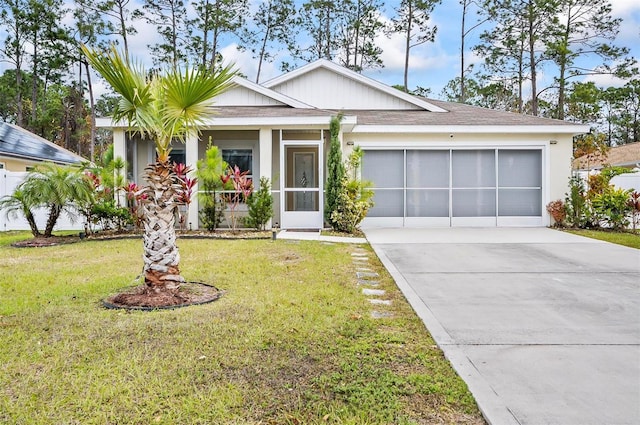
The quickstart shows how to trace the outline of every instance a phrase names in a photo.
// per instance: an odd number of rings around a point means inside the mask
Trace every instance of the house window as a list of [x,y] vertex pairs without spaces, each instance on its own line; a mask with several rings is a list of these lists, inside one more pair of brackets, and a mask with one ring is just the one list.
[[5,168],[4,163],[0,162],[0,169],[4,169]]
[[185,148],[172,148],[172,149],[169,156],[171,162],[175,162],[175,163],[179,164],[181,163],[186,165],[186,153],[184,149]]
[[247,177],[251,178],[253,173],[253,155],[251,149],[222,149],[222,156],[224,161],[231,167],[238,166],[241,172],[249,171]]

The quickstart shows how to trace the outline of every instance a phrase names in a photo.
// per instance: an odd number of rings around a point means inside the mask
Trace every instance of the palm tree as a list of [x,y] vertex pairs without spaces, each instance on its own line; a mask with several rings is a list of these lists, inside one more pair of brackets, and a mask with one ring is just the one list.
[[18,187],[34,206],[47,207],[49,212],[43,237],[52,237],[53,229],[60,215],[65,211],[72,219],[76,214],[76,205],[89,201],[93,194],[93,189],[83,172],[82,168],[74,166],[62,166],[51,163],[45,163],[35,168]]
[[19,213],[24,215],[29,225],[34,238],[41,236],[41,233],[38,228],[32,210],[35,206],[35,202],[31,199],[28,193],[18,187],[14,191],[11,195],[5,195],[0,200],[0,210],[4,210],[7,218],[16,219]]
[[144,228],[144,276],[147,293],[159,293],[176,295],[184,278],[180,275],[178,251],[174,227],[176,203],[177,178],[169,159],[171,141],[175,139],[183,141],[187,135],[197,131],[199,125],[210,113],[209,106],[213,103],[212,99],[232,86],[231,80],[236,73],[230,66],[212,72],[202,69],[181,69],[171,68],[163,73],[146,73],[143,67],[124,57],[113,47],[104,53],[82,46],[83,51],[92,66],[112,87],[121,97],[112,118],[116,121],[126,120],[129,126],[155,142],[157,157],[156,161],[146,167],[144,179],[149,183],[141,204]]

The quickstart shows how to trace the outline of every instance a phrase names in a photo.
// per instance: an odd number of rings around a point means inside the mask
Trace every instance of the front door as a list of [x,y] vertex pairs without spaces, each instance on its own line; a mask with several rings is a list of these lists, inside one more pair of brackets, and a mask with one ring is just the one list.
[[286,141],[281,152],[281,175],[285,176],[281,181],[281,190],[284,196],[281,205],[282,229],[321,229],[323,225],[323,169],[321,159],[323,154],[320,142],[294,142]]

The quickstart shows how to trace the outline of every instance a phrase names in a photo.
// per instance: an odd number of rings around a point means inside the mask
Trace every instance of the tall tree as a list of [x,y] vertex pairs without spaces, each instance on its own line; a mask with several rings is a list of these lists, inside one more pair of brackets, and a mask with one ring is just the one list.
[[392,18],[390,27],[388,31],[391,34],[397,33],[402,35],[404,39],[404,51],[405,51],[403,84],[405,93],[408,91],[408,75],[411,50],[416,47],[435,40],[437,29],[435,25],[431,27],[430,16],[435,7],[442,0],[401,0],[399,5],[395,10],[395,16]]
[[611,90],[613,98],[615,99],[616,111],[613,117],[613,138],[616,144],[623,144],[632,143],[640,141],[640,79],[632,79],[622,87]]
[[[559,13],[560,24],[547,43],[548,54],[558,67],[558,74],[556,80],[558,89],[557,108],[554,118],[565,119],[565,103],[568,84],[571,78],[599,74],[611,74],[617,71],[610,66],[611,61],[615,61],[628,53],[628,49],[617,47],[611,44],[618,32],[621,18],[614,19],[611,14],[611,5],[609,0],[561,0]],[[584,66],[584,57],[596,57],[601,60],[594,66]]]
[[141,12],[136,10],[131,9],[129,4],[131,0],[74,0],[76,7],[75,14],[86,16],[85,21],[94,23],[100,28],[86,29],[84,31],[98,33],[102,36],[109,38],[118,45],[122,44],[125,57],[129,57],[129,36],[138,33],[134,25],[133,27],[133,20],[141,17]]
[[[0,13],[0,22],[6,29],[6,37],[3,44],[2,55],[3,60],[11,64],[15,67],[15,88],[22,88],[24,75],[23,67],[28,55],[26,46],[29,32],[29,20],[27,12],[27,4],[28,0],[0,0],[0,6],[2,6]],[[16,110],[15,121],[17,125],[22,127],[24,124],[24,115],[23,113],[25,93],[22,89],[15,89],[15,100]]]
[[291,48],[295,42],[296,10],[293,0],[267,0],[259,5],[257,10],[252,16],[253,28],[245,27],[241,43],[241,48],[250,50],[254,58],[258,60],[258,65],[256,77],[256,83],[259,83],[263,62],[273,62],[277,53],[277,47],[284,47]]
[[145,0],[143,8],[146,12],[144,16],[148,23],[156,26],[158,33],[161,37],[162,41],[149,46],[153,57],[154,64],[159,66],[166,65],[170,65],[175,68],[187,61],[188,57],[187,52],[187,48],[190,38],[190,29],[191,23],[187,17],[187,12],[185,4],[183,0]]
[[333,59],[337,50],[338,24],[338,19],[337,17],[340,13],[342,2],[335,2],[327,0],[307,0],[302,6],[300,13],[300,28],[309,36],[310,42],[308,46],[299,46],[292,54],[295,58],[309,62],[323,58],[329,60]]
[[468,27],[467,24],[467,16],[471,11],[473,6],[477,6],[476,0],[459,0],[462,7],[461,20],[460,45],[460,61],[459,90],[459,94],[457,101],[461,103],[465,103],[466,97],[466,75],[472,66],[467,66],[465,62],[466,46],[466,39],[469,34],[488,20],[488,18],[480,19]]
[[[465,85],[465,103],[476,106],[497,110],[516,112],[518,107],[518,97],[517,92],[511,84],[507,81],[492,81],[485,79],[475,80],[477,79],[467,77]],[[456,77],[448,82],[442,91],[441,95],[446,100],[454,102],[458,101],[461,97],[460,91],[462,86],[459,81],[460,77]]]
[[194,3],[194,7],[197,13],[194,24],[195,29],[200,35],[192,36],[192,51],[202,67],[214,71],[221,61],[220,52],[221,44],[225,36],[234,35],[240,32],[245,24],[246,18],[249,14],[247,0],[199,0]]
[[173,67],[162,73],[155,73],[151,79],[142,67],[132,67],[115,48],[107,52],[99,52],[83,47],[90,63],[107,81],[121,97],[112,118],[116,120],[126,120],[130,126],[155,141],[157,160],[146,168],[145,177],[149,185],[144,192],[147,198],[141,199],[142,217],[144,225],[144,275],[146,291],[151,295],[159,293],[173,297],[174,301],[180,302],[178,291],[184,280],[179,271],[179,258],[174,227],[177,204],[175,200],[177,194],[178,178],[170,159],[171,143],[174,139],[184,140],[187,135],[197,131],[198,126],[209,113],[208,107],[213,98],[232,86],[231,80],[236,73],[227,66],[214,73],[201,68],[194,70],[188,68],[181,70]]
[[340,60],[342,65],[357,72],[361,72],[366,69],[382,67],[383,63],[380,57],[382,50],[376,43],[376,38],[385,26],[380,17],[380,11],[384,5],[382,1],[376,0],[344,0],[342,9],[344,12],[341,17],[340,34],[338,42]]
[[[528,104],[529,112],[533,115],[539,115],[539,103],[538,74],[543,62],[548,60],[543,43],[549,39],[549,35],[555,32],[558,24],[559,0],[485,0],[482,9],[487,18],[494,23],[494,27],[483,32],[481,36],[482,43],[476,50],[486,61],[489,74],[499,70],[505,78],[517,80],[520,87],[527,78],[530,82],[530,100]],[[524,111],[523,93],[520,89],[520,110]]]
[[45,92],[50,81],[58,81],[67,70],[71,57],[71,40],[68,28],[62,25],[63,18],[67,11],[62,0],[30,0],[28,4],[28,16],[29,22],[28,41],[31,45],[30,57],[32,77],[30,129],[36,129],[38,120],[39,90],[39,85],[43,83]]

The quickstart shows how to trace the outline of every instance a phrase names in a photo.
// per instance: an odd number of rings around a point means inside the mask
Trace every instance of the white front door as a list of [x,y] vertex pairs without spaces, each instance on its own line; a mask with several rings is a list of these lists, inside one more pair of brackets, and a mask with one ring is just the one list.
[[323,153],[322,144],[318,141],[285,141],[281,150],[280,167],[280,175],[285,177],[281,180],[281,191],[283,198],[281,205],[281,225],[283,229],[321,229],[323,225],[323,170],[322,163]]

